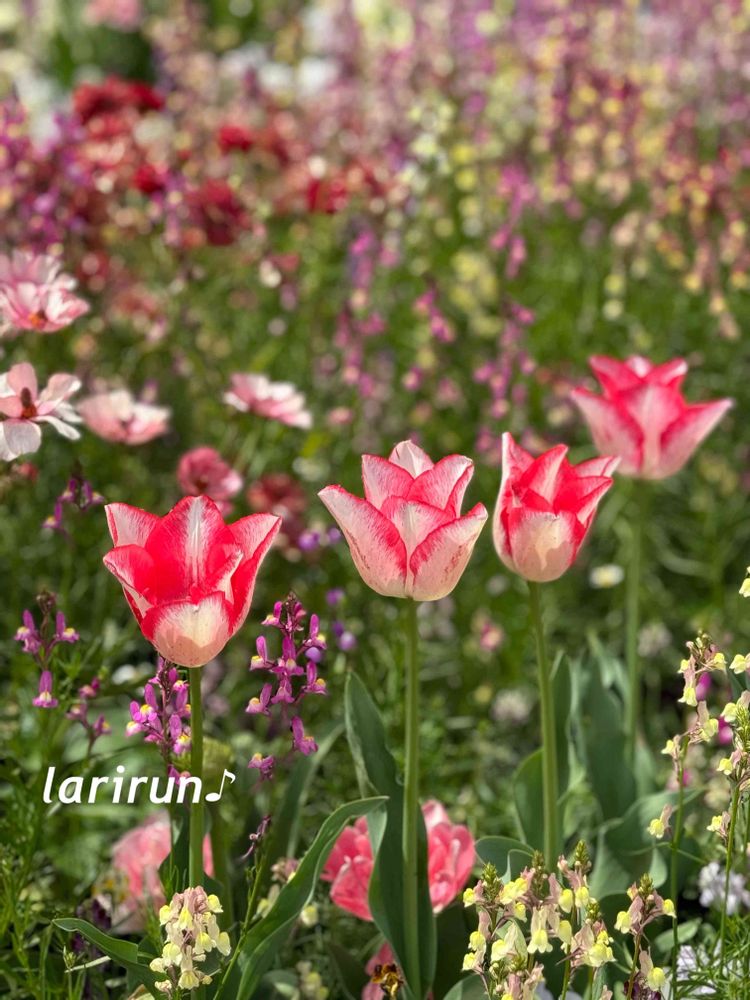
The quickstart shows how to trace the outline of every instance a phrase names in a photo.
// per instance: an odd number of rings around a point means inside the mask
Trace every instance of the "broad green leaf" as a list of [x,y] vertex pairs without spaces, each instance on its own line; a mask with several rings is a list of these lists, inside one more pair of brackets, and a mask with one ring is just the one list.
[[459,902],[449,906],[437,916],[437,961],[433,991],[434,1000],[441,1000],[454,986],[462,968],[463,958],[466,952],[470,933],[477,928],[476,911],[472,908],[466,908]]
[[490,863],[494,865],[502,879],[511,877],[509,869],[509,855],[513,852],[518,852],[531,860],[533,849],[519,840],[513,838],[500,836],[490,836],[479,839],[475,846],[476,853],[483,863]]
[[[361,680],[352,673],[347,679],[345,702],[347,735],[360,780],[364,781],[378,793],[389,798],[385,811],[370,818],[368,825],[375,859],[368,900],[375,924],[390,944],[401,968],[405,965],[405,944],[402,841],[403,787],[397,776],[396,763],[387,747],[384,727],[376,706]],[[414,995],[424,998],[433,982],[436,958],[436,932],[427,877],[427,837],[421,813],[418,824],[419,916],[419,947],[421,982],[408,984]]]
[[523,760],[514,774],[512,788],[521,832],[526,842],[536,849],[543,849],[543,794],[542,771],[542,752],[540,748]]
[[385,802],[383,797],[359,800],[340,806],[323,823],[314,841],[302,859],[293,877],[282,889],[269,913],[253,926],[243,941],[238,944],[241,952],[233,971],[221,985],[216,995],[226,1000],[249,1000],[254,996],[262,978],[293,928],[301,912],[312,898],[324,864],[337,838],[346,825],[359,817],[381,809]]
[[481,978],[475,974],[462,977],[450,990],[445,996],[443,1000],[483,1000],[486,996],[486,992]]
[[76,918],[58,918],[53,923],[62,930],[71,933],[79,933],[102,952],[129,972],[127,973],[141,985],[153,990],[159,977],[145,965],[140,964],[138,958],[138,948],[137,944],[108,935],[87,921]]
[[349,1000],[360,1000],[362,990],[367,983],[369,978],[361,963],[345,949],[333,942],[328,942],[327,949],[343,995]]

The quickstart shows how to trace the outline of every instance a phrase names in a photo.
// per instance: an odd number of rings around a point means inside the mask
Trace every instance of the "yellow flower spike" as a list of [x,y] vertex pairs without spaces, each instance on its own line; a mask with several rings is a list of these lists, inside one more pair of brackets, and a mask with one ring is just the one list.
[[631,926],[631,919],[628,911],[619,911],[614,925],[616,930],[622,933],[629,933]]
[[663,909],[664,915],[671,917],[676,917],[676,911],[674,902],[668,898],[663,899]]
[[478,930],[470,933],[469,944],[469,948],[475,952],[476,952],[485,946],[485,939],[483,934]]
[[187,907],[183,906],[178,918],[177,927],[181,930],[192,930],[193,926],[193,919]]
[[646,977],[647,984],[652,990],[661,991],[666,984],[666,975],[661,967],[653,967]]
[[721,831],[723,816],[721,815],[717,815],[712,818],[710,823],[706,828],[709,832],[716,833],[720,833]]
[[180,988],[189,990],[197,988],[200,984],[198,977],[192,970],[186,970],[181,975],[178,984]]
[[171,909],[170,905],[166,904],[160,908],[159,913],[159,921],[161,925],[165,925],[170,918],[171,914]]
[[721,773],[730,778],[734,769],[730,758],[726,757],[721,759],[716,768],[717,772]]
[[463,897],[463,905],[466,907],[474,905],[476,901],[476,896],[475,889],[470,887],[464,890]]
[[734,702],[728,702],[725,706],[721,714],[725,721],[730,724],[736,721],[737,704]]
[[559,902],[559,906],[562,911],[566,913],[570,913],[574,904],[574,896],[573,892],[569,887],[561,891]]
[[558,929],[558,936],[566,949],[569,948],[572,940],[572,926],[570,921],[566,920],[561,920]]
[[750,665],[750,654],[741,655],[740,653],[734,656],[729,668],[736,674],[741,674],[747,672],[748,668]]
[[227,932],[221,932],[218,939],[216,947],[222,955],[227,956],[231,950],[231,944],[229,936]]
[[647,831],[649,834],[657,839],[662,839],[666,831],[665,825],[660,816],[650,822],[648,826]]
[[574,896],[576,905],[579,907],[583,908],[587,907],[592,900],[590,894],[588,887],[584,885],[578,888],[575,892]]

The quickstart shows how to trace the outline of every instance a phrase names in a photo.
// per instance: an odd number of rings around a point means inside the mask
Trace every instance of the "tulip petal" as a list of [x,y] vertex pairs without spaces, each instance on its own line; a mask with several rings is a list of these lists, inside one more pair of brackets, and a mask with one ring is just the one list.
[[662,437],[658,478],[663,478],[673,474],[681,469],[701,442],[706,438],[733,404],[732,399],[721,399],[709,403],[689,405],[678,419],[666,429]]
[[418,476],[425,471],[432,468],[434,464],[428,455],[417,445],[408,440],[399,443],[393,448],[388,460],[406,471],[414,478]]
[[234,536],[224,522],[214,501],[205,496],[183,498],[167,515],[160,519],[146,541],[145,546],[159,566],[164,598],[168,594],[175,596],[188,594],[194,588],[206,590],[208,579],[217,568],[208,557],[214,546],[234,544]]
[[589,360],[589,364],[594,374],[604,390],[606,396],[611,397],[638,386],[651,369],[651,365],[648,360],[639,356],[634,356],[623,362],[618,359],[606,356],[592,356]]
[[203,666],[219,653],[231,636],[230,608],[222,593],[213,593],[196,602],[184,601],[161,605],[150,609],[144,617],[141,626],[144,635],[164,658],[184,667]]
[[247,516],[230,525],[231,532],[245,553],[245,557],[239,566],[232,579],[235,609],[234,626],[238,627],[245,620],[251,605],[256,577],[261,564],[281,528],[282,518],[269,514],[260,513]]
[[147,611],[153,602],[149,600],[156,567],[153,557],[142,546],[129,544],[115,547],[103,557],[104,565],[116,578],[131,597],[141,615]]
[[394,463],[375,455],[365,454],[362,458],[362,475],[366,500],[379,509],[389,497],[406,497],[414,481],[410,473]]
[[383,506],[382,512],[395,526],[406,549],[407,559],[422,541],[434,530],[448,521],[453,521],[454,517],[442,510],[426,504],[397,497],[393,497],[387,500]]
[[366,500],[353,496],[339,486],[327,486],[318,495],[340,527],[348,543],[353,560],[365,583],[382,596],[406,597],[406,583],[407,561],[405,546],[395,526],[374,506]]
[[452,516],[458,516],[465,491],[473,473],[473,464],[470,459],[460,455],[450,455],[437,462],[433,467],[420,474],[412,483],[408,495],[409,500],[418,501],[444,510],[448,509]]
[[569,511],[562,511],[556,514],[534,511],[521,507],[507,511],[506,520],[507,535],[509,542],[509,560],[500,553],[503,561],[527,580],[538,582],[548,582],[559,578],[573,563],[583,536],[583,530],[575,515]]
[[549,503],[553,501],[560,482],[568,450],[567,446],[562,444],[554,447],[545,452],[533,461],[519,478],[513,488],[517,491],[531,490]]
[[608,477],[600,477],[592,476],[578,478],[569,480],[560,491],[556,500],[557,508],[561,510],[571,510],[586,530],[600,501],[613,484],[613,480]]
[[411,594],[414,600],[438,600],[450,593],[455,587],[467,564],[476,541],[487,518],[487,512],[482,504],[478,504],[464,516],[436,528],[418,547],[410,557],[409,566],[412,575]]
[[620,460],[618,457],[603,456],[581,462],[574,467],[577,476],[582,477],[612,476],[619,466]]
[[610,400],[583,389],[574,389],[571,393],[571,398],[578,407],[588,424],[597,449],[604,454],[618,456],[621,460],[620,471],[625,474],[635,475],[640,471],[642,450],[642,434],[637,424],[620,406]]
[[533,457],[517,444],[509,432],[504,432],[502,436],[502,454],[501,458],[502,472],[500,491],[501,497],[505,497],[509,489],[511,483],[516,481],[522,473],[528,469],[533,462]]
[[0,422],[0,460],[11,461],[21,455],[36,452],[41,445],[42,435],[38,425],[29,420],[11,418]]
[[105,510],[109,531],[115,546],[134,545],[144,546],[150,534],[159,522],[159,517],[139,508],[120,502],[115,502],[105,506]]

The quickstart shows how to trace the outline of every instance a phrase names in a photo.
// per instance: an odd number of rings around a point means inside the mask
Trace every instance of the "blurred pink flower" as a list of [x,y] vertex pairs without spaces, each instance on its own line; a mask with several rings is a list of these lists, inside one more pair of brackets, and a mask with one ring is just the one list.
[[289,426],[308,429],[312,426],[312,417],[306,406],[305,396],[292,384],[287,382],[271,382],[264,374],[232,374],[230,390],[224,394],[224,401],[239,410],[278,421]]
[[69,425],[81,421],[67,400],[80,386],[80,381],[73,375],[63,373],[53,374],[43,392],[39,392],[37,379],[33,366],[25,362],[13,366],[8,373],[0,375],[0,417],[5,417],[0,423],[0,460],[11,461],[20,455],[35,452],[40,447],[42,434],[39,424],[46,423],[51,425],[63,436],[73,440],[80,437],[79,431]]
[[[379,966],[393,965],[396,961],[389,943],[385,942],[378,951],[368,962],[365,967],[365,971],[369,977],[374,976]],[[383,1000],[384,993],[379,984],[370,980],[363,988],[361,994],[361,1000]]]
[[15,250],[11,256],[0,255],[0,317],[13,327],[45,333],[55,332],[67,326],[89,310],[89,304],[72,293],[76,283],[72,277],[60,273],[61,265],[57,259],[49,255],[41,255]]
[[145,443],[166,432],[171,411],[167,408],[136,401],[130,392],[124,388],[94,395],[82,401],[79,406],[79,411],[87,427],[104,440],[134,445]]
[[[474,839],[466,826],[451,823],[443,804],[431,799],[422,806],[428,841],[428,871],[431,901],[434,912],[439,913],[456,897],[468,880],[474,861]],[[321,877],[331,883],[331,899],[337,906],[365,920],[372,920],[368,902],[369,884],[373,866],[373,856],[365,818],[359,818],[354,825],[343,829],[328,858]]]
[[211,447],[202,446],[190,450],[181,457],[178,465],[177,476],[180,487],[185,495],[206,495],[215,502],[223,514],[227,514],[231,507],[230,500],[238,493],[242,486],[242,477],[224,461],[219,453]]
[[143,10],[140,0],[88,0],[84,13],[84,20],[91,25],[104,25],[117,30],[129,32],[137,30],[143,19]]
[[[151,816],[117,840],[113,846],[112,857],[113,867],[127,878],[127,897],[116,903],[113,914],[113,929],[121,933],[132,933],[144,930],[148,905],[156,912],[166,902],[159,875],[159,867],[169,854],[171,848],[170,825],[168,814],[162,811]],[[203,862],[207,875],[214,875],[210,839],[206,836],[203,843]]]

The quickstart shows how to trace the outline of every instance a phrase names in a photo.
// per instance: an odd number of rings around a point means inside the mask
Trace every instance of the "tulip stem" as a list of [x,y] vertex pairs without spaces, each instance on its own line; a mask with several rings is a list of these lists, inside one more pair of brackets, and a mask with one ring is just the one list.
[[[189,670],[190,702],[191,710],[191,776],[198,778],[202,785],[203,773],[203,739],[201,685],[201,669],[193,668]],[[189,871],[189,883],[192,888],[202,885],[204,876],[203,869],[204,803],[202,786],[197,801],[193,801],[190,806]]]
[[543,814],[544,822],[544,852],[546,863],[555,871],[559,847],[558,818],[558,799],[559,795],[557,749],[550,666],[545,641],[541,591],[540,584],[529,581],[529,585],[531,619],[536,641],[536,649],[540,694],[542,739]]
[[639,501],[635,506],[634,516],[631,522],[631,551],[627,569],[626,592],[626,661],[629,684],[629,695],[627,707],[627,746],[630,762],[635,764],[638,723],[641,712],[641,682],[638,643],[640,604],[641,566],[643,522],[645,516],[644,505],[642,501],[643,484],[635,482],[637,497]]
[[411,995],[419,996],[421,975],[419,951],[418,904],[418,839],[419,797],[419,680],[417,603],[412,600],[407,600],[407,632],[405,726],[405,775],[402,832],[402,849],[404,868],[404,885],[405,973]]

